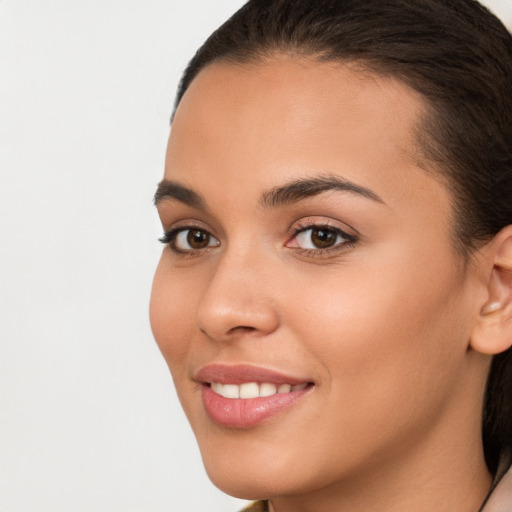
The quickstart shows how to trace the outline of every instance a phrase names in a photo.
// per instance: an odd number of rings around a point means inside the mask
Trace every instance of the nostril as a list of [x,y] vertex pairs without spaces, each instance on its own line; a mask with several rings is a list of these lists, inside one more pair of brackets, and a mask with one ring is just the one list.
[[238,326],[231,328],[229,331],[229,333],[233,333],[242,332],[240,333],[246,332],[248,333],[256,330],[256,328],[255,327],[247,326]]
[[[250,334],[259,330],[255,327],[247,326],[235,326],[227,331],[226,334],[227,338],[235,337],[238,335]],[[209,333],[207,329],[200,327],[199,330],[205,335],[209,337],[213,337]]]

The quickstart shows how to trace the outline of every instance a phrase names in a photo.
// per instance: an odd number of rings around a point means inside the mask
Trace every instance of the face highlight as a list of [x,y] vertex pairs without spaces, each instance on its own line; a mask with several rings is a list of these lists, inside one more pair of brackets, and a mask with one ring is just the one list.
[[[168,146],[165,175],[156,196],[166,244],[154,280],[150,310],[153,333],[171,371],[181,403],[195,432],[206,468],[213,482],[228,493],[250,499],[314,492],[321,488],[351,485],[394,468],[406,468],[433,455],[431,449],[472,428],[466,421],[480,408],[482,381],[468,378],[473,364],[468,343],[475,308],[471,267],[464,266],[451,241],[453,211],[450,194],[441,181],[418,167],[414,134],[423,110],[422,99],[404,84],[391,79],[359,74],[347,66],[282,59],[246,66],[214,63],[200,73],[183,97],[174,120]],[[429,453],[423,440],[429,438]]]

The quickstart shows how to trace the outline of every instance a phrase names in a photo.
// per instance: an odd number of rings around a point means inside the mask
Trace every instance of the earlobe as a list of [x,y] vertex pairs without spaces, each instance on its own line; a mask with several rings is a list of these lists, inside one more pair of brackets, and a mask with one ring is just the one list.
[[489,258],[491,259],[490,272],[487,285],[487,298],[481,307],[477,321],[472,332],[470,346],[480,353],[492,355],[503,352],[512,346],[512,225],[501,230],[490,243]]

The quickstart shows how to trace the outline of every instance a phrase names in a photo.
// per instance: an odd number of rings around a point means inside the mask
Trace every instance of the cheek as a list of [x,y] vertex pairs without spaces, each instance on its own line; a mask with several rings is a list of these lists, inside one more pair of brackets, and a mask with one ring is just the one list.
[[301,327],[301,338],[306,341],[312,357],[322,362],[329,377],[327,381],[333,392],[343,401],[356,404],[373,402],[375,406],[396,409],[402,397],[412,405],[422,393],[426,398],[435,394],[434,389],[448,389],[450,383],[462,369],[466,347],[468,321],[464,321],[464,289],[452,257],[429,257],[429,266],[418,261],[417,255],[395,254],[382,252],[377,264],[364,263],[358,272],[358,264],[332,270],[328,279],[318,278],[300,285],[305,289],[313,290],[305,306],[296,301],[288,311]]
[[166,264],[166,255],[164,251],[157,268],[153,281],[150,304],[150,322],[154,337],[169,367],[173,373],[182,369],[190,347],[190,341],[193,330],[193,324],[190,320],[196,307],[194,299],[197,295],[196,283],[180,279],[175,270]]

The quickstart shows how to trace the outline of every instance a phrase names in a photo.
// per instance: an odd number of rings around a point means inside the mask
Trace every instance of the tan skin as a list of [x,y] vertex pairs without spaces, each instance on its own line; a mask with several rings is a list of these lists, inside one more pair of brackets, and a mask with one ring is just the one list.
[[[178,395],[196,436],[208,475],[226,493],[248,499],[270,498],[275,512],[381,512],[426,511],[476,512],[491,484],[481,448],[480,420],[483,392],[492,354],[507,349],[498,316],[511,293],[504,268],[512,261],[511,229],[505,230],[467,261],[453,246],[453,198],[422,157],[415,135],[424,107],[422,98],[400,81],[361,72],[352,66],[286,57],[244,66],[216,63],[201,71],[184,96],[173,123],[166,160],[165,179],[187,187],[202,198],[202,204],[191,205],[176,197],[162,197],[157,206],[164,230],[182,228],[181,235],[165,247],[154,280],[150,310],[153,333],[173,375]],[[214,423],[205,411],[195,373],[209,363],[248,364],[294,375],[315,383],[311,390],[290,408],[250,429],[227,428]],[[369,192],[335,189],[276,205],[262,204],[262,196],[297,179],[316,179],[336,176]],[[487,337],[486,320],[493,317],[496,336]],[[328,232],[328,240],[319,236],[318,225]],[[193,228],[200,239],[188,236]]]

